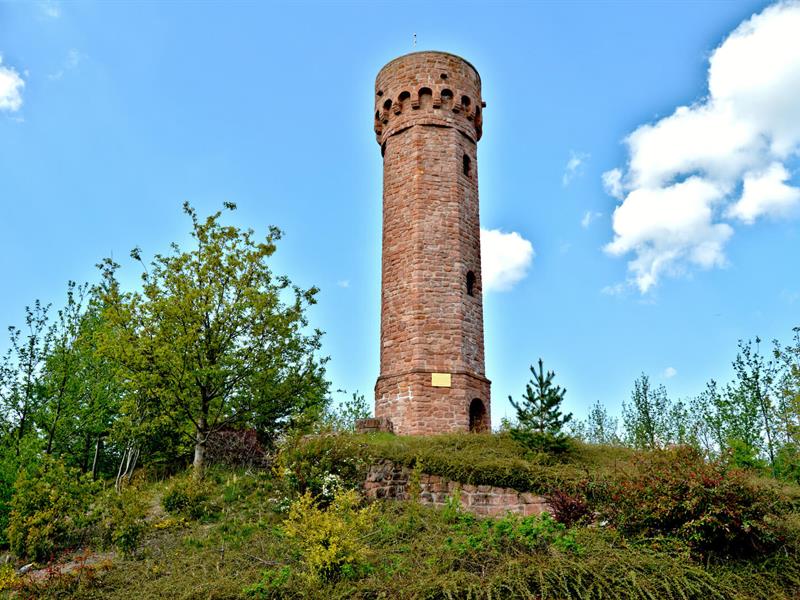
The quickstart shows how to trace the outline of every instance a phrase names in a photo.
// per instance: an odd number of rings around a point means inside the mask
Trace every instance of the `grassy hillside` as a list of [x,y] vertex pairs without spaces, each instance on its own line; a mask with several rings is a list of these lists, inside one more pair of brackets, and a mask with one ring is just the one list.
[[[127,529],[108,525],[110,534],[84,534],[91,551],[64,556],[70,563],[18,577],[6,566],[0,579],[6,597],[37,598],[408,598],[797,598],[800,590],[800,488],[706,462],[686,449],[644,454],[618,448],[578,445],[564,457],[529,456],[504,435],[453,435],[425,438],[341,435],[301,439],[286,445],[271,471],[212,470],[202,484],[185,475],[153,482],[143,472],[118,505],[115,522],[127,522]],[[438,511],[411,501],[362,504],[353,492],[369,464],[381,457],[467,483],[483,483],[558,495],[583,509],[549,517],[479,519],[460,510],[457,501]]]

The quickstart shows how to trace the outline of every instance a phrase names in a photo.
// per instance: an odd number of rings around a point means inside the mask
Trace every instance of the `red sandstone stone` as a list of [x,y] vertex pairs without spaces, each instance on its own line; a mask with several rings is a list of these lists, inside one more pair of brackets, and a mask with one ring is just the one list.
[[[393,60],[380,71],[376,80],[375,130],[384,158],[383,235],[380,372],[376,385],[375,417],[390,419],[396,434],[421,434],[490,429],[490,382],[485,376],[476,143],[482,135],[481,79],[472,65],[457,56],[439,52],[417,52]],[[432,373],[450,373],[451,387],[433,387]]]

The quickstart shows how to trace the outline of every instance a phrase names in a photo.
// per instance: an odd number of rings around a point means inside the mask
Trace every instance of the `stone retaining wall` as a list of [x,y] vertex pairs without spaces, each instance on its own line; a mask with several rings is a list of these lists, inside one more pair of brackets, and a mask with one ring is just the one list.
[[[460,502],[465,511],[481,516],[502,516],[509,513],[527,516],[551,511],[544,497],[530,493],[520,492],[514,489],[482,485],[463,484],[438,476],[421,473],[420,478],[420,503],[441,507],[452,497],[456,489],[460,489]],[[370,467],[364,486],[367,497],[373,499],[392,499],[403,500],[409,498],[409,483],[412,471],[408,467],[397,465],[390,461],[384,461]]]

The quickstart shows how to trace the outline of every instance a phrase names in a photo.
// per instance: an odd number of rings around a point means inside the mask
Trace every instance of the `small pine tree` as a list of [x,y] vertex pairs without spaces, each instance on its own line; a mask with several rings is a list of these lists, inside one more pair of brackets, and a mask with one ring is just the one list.
[[517,412],[518,427],[511,429],[511,437],[530,449],[545,452],[562,452],[567,449],[567,437],[562,431],[563,426],[572,419],[572,413],[561,415],[560,406],[567,390],[553,384],[555,375],[553,371],[544,372],[542,358],[538,362],[538,373],[532,365],[530,369],[533,377],[526,386],[526,391],[520,403],[515,402],[510,395],[509,400]]

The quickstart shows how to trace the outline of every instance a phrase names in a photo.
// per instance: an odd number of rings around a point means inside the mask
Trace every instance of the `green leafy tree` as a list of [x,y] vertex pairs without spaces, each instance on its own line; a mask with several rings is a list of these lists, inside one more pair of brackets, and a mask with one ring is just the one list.
[[84,285],[78,286],[71,280],[67,285],[67,300],[65,306],[57,311],[57,317],[48,330],[49,351],[43,362],[43,375],[42,396],[36,421],[45,438],[45,453],[52,454],[62,425],[76,416],[78,400],[81,394],[82,383],[80,362],[84,359],[78,340],[88,286]]
[[707,457],[716,457],[727,445],[726,419],[727,409],[727,404],[716,381],[712,379],[707,384],[705,390],[691,400],[689,406],[689,413],[692,431],[697,446],[702,449]]
[[647,375],[643,373],[634,383],[630,404],[623,403],[623,421],[626,442],[633,447],[653,449],[665,446],[670,440],[670,420],[669,416],[670,404],[666,389],[663,385],[653,388]]
[[516,403],[510,395],[508,399],[517,412],[517,426],[511,429],[511,436],[516,440],[532,450],[557,452],[564,451],[567,447],[567,436],[562,432],[563,428],[572,418],[572,412],[562,416],[560,408],[567,390],[553,383],[555,375],[553,371],[544,372],[542,358],[538,362],[538,372],[533,366],[529,367],[533,376],[527,385],[521,402]]
[[597,400],[592,406],[586,420],[586,441],[597,444],[615,444],[620,442],[617,434],[618,420],[610,416],[604,406]]
[[782,346],[777,340],[773,340],[773,354],[776,364],[776,376],[773,389],[776,399],[777,420],[779,424],[779,432],[780,446],[776,452],[775,463],[776,475],[800,482],[800,327],[794,327],[792,343]]
[[[356,391],[335,406],[329,406],[326,410],[321,422],[322,427],[335,431],[355,431],[356,423],[358,420],[371,417],[372,412],[372,408],[370,404],[366,399],[364,394],[361,394]],[[336,390],[340,393],[346,393],[346,390]]]
[[776,415],[772,392],[772,387],[775,380],[775,366],[773,362],[766,360],[759,349],[760,339],[756,336],[754,349],[751,341],[739,342],[739,350],[733,364],[736,375],[735,387],[736,397],[745,407],[758,413],[759,425],[755,430],[762,432],[765,447],[770,464],[774,469],[775,461]]
[[52,395],[42,409],[47,422],[52,423],[53,429],[49,436],[48,446],[52,446],[52,452],[62,457],[69,466],[78,467],[82,473],[91,472],[94,479],[102,471],[109,473],[110,464],[105,458],[106,442],[119,415],[123,386],[113,363],[99,351],[99,344],[103,337],[103,329],[107,326],[102,317],[103,307],[94,289],[87,297],[86,308],[76,320],[74,337],[66,349],[61,341],[53,346],[62,349],[57,353],[53,353],[46,363],[49,379],[56,383],[63,381],[69,382],[66,395],[60,394],[61,386],[55,388],[59,393]]
[[682,399],[670,404],[668,414],[668,442],[672,444],[698,446],[693,426],[688,406]]
[[38,299],[32,307],[25,307],[25,328],[9,327],[10,347],[0,363],[0,407],[4,432],[4,442],[11,446],[16,456],[20,456],[27,435],[36,435],[34,417],[38,410],[44,394],[44,379],[43,374],[45,361],[50,352],[51,337],[50,328],[49,305],[43,305]]
[[[258,242],[253,231],[220,224],[220,211],[201,221],[188,202],[183,209],[192,221],[193,248],[184,251],[175,243],[169,255],[156,254],[148,269],[137,247],[130,255],[143,266],[142,291],[122,292],[116,276],[119,265],[107,258],[102,264],[104,316],[110,326],[101,347],[105,353],[119,364],[128,389],[124,409],[132,426],[142,426],[151,414],[170,421],[174,434],[181,435],[193,446],[195,476],[202,477],[205,461],[205,448],[209,435],[221,428],[246,425],[257,428],[266,441],[272,441],[306,411],[324,405],[328,389],[324,376],[324,359],[317,358],[322,331],[309,329],[305,310],[316,301],[317,288],[302,289],[291,284],[288,277],[274,275],[268,264],[282,233],[273,226],[264,240]],[[234,210],[236,205],[225,203],[225,209]]]
[[777,372],[774,387],[775,394],[777,398],[778,413],[783,441],[787,444],[796,446],[800,445],[800,327],[794,327],[792,342],[783,347],[778,340],[773,340],[773,355],[777,365]]

